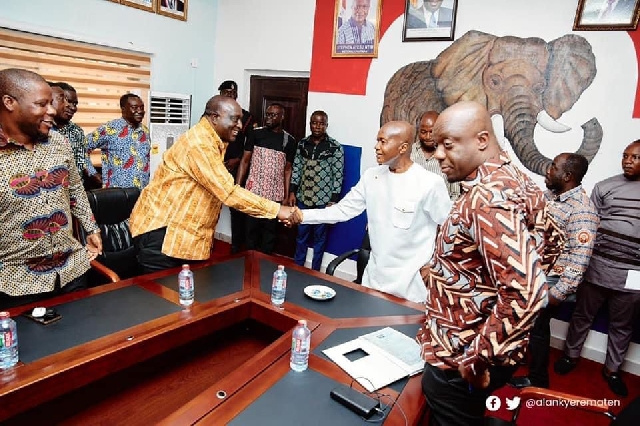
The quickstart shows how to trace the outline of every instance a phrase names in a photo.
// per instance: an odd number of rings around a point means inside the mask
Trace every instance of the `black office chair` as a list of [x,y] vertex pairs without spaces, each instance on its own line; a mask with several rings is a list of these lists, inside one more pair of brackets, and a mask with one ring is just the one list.
[[[139,275],[139,268],[128,223],[129,216],[141,192],[138,188],[102,188],[93,190],[87,192],[88,199],[96,221],[100,228],[103,246],[103,252],[96,260],[91,263],[93,270],[89,277],[89,285],[103,284],[105,275],[109,281],[113,282]],[[86,233],[78,221],[74,221],[75,235],[82,244],[86,244]]]
[[357,278],[353,282],[358,284],[362,284],[362,277],[370,256],[371,248],[368,231],[366,231],[360,248],[351,250],[340,255],[329,263],[326,269],[326,274],[330,275],[334,275],[335,270],[343,261],[352,256],[357,254]]

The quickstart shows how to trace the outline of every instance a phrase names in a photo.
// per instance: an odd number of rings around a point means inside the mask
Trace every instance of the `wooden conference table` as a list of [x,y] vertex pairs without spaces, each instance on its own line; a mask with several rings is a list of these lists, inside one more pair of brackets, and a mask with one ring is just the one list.
[[[329,398],[329,392],[339,383],[351,384],[351,378],[322,354],[322,350],[386,326],[391,326],[409,335],[415,334],[423,317],[422,306],[294,265],[289,259],[247,252],[195,266],[196,302],[186,311],[179,306],[177,291],[177,270],[163,271],[54,298],[38,305],[54,306],[62,316],[61,321],[45,326],[18,315],[34,306],[27,305],[9,310],[18,325],[20,361],[17,367],[0,372],[0,421],[9,424],[59,423],[66,424],[221,424],[244,425],[320,424],[343,425],[366,424],[362,419]],[[389,396],[381,400],[388,405],[397,399],[384,424],[389,425],[420,424],[426,407],[419,376],[399,381],[379,391]],[[307,319],[312,333],[309,369],[301,374],[289,370],[289,360],[292,329],[300,318]],[[288,273],[288,287],[283,310],[270,305],[271,276],[279,263],[285,265]],[[337,291],[336,297],[328,301],[316,301],[303,295],[303,287],[312,284],[329,285]]]

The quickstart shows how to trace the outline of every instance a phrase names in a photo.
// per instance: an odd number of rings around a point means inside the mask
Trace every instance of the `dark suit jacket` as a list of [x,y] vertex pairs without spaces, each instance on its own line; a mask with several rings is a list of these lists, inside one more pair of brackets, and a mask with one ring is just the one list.
[[[411,13],[407,13],[406,29],[415,29],[426,28],[427,25],[423,18],[424,18],[424,5],[418,11],[418,16]],[[453,9],[441,7],[438,12],[438,19],[437,26],[441,28],[444,27],[451,27],[453,18]]]

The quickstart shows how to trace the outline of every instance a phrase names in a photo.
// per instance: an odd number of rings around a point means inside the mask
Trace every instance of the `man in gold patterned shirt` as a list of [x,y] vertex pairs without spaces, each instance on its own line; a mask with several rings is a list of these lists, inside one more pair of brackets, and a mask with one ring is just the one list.
[[148,186],[144,188],[131,214],[130,225],[140,265],[145,273],[171,268],[186,263],[208,259],[222,204],[259,218],[284,219],[290,216],[292,209],[253,194],[236,184],[224,165],[224,156],[228,143],[234,141],[242,127],[242,110],[238,103],[231,98],[219,95],[213,97],[207,102],[204,113],[198,124],[179,137],[177,141],[163,156],[162,162]]

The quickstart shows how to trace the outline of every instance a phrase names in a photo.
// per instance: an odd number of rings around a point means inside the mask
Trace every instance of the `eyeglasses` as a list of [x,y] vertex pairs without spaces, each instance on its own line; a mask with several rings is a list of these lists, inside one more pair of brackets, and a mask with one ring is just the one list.
[[265,112],[265,117],[270,118],[274,118],[278,117],[281,113],[279,112],[271,113],[267,112],[266,114]]

